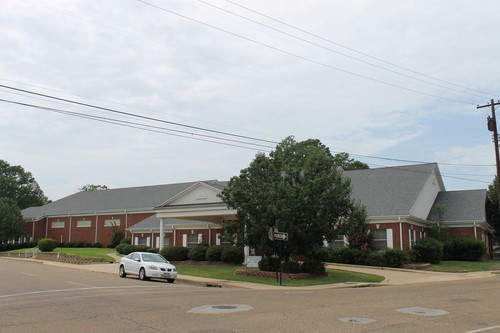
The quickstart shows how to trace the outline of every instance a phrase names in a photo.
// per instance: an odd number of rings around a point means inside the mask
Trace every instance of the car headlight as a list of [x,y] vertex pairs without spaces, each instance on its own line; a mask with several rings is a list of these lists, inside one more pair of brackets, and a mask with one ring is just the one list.
[[147,267],[151,270],[158,270],[158,268],[156,266],[152,265],[151,265]]

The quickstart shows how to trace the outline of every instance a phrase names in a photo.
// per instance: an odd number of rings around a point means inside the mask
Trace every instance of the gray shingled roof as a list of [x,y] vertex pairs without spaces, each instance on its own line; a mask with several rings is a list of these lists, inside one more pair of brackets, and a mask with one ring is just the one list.
[[444,220],[452,222],[455,221],[475,221],[477,222],[485,220],[486,190],[466,190],[462,191],[452,191],[439,193],[427,219],[429,221],[439,221],[436,204],[441,204],[445,205]]
[[[98,191],[79,192],[41,207],[34,207],[28,208],[22,211],[24,219],[33,219],[45,216],[69,214],[81,214],[97,212],[128,211],[151,210],[176,195],[187,189],[198,182],[189,182],[172,184],[113,189]],[[226,186],[227,182],[219,182],[215,180],[212,180],[203,182],[215,187]]]
[[[352,196],[366,206],[369,216],[379,216],[410,215],[410,211],[430,175],[435,171],[438,181],[442,181],[437,164],[420,164],[406,166],[346,171],[344,175],[351,179],[352,189]],[[23,215],[26,219],[33,219],[48,216],[71,214],[81,214],[99,212],[151,210],[197,183],[195,182],[115,189],[101,191],[79,192],[44,206],[29,208],[22,211]],[[484,214],[484,197],[479,201],[481,195],[466,191],[459,191],[465,193],[464,196],[459,196],[454,192],[445,192],[439,196],[437,200],[447,201],[448,211],[465,216]],[[203,182],[218,189],[223,189],[228,185],[227,181],[210,180]],[[475,212],[465,211],[467,206]],[[485,189],[478,192],[484,193]],[[444,190],[444,186],[441,182],[441,186]]]
[[[143,230],[159,230],[160,223],[160,219],[153,215],[138,223],[128,228],[128,230],[133,231],[139,232]],[[206,226],[208,222],[179,219],[165,219],[164,224],[165,230],[170,230],[170,227],[174,225],[179,226],[185,225],[194,226],[192,225]]]
[[[352,191],[353,198],[360,200],[366,207],[369,216],[381,216],[410,215],[410,210],[432,172],[436,172],[439,180],[440,178],[439,172],[437,164],[426,164],[359,170],[345,171],[343,174],[351,179]],[[444,184],[441,185],[444,190]]]

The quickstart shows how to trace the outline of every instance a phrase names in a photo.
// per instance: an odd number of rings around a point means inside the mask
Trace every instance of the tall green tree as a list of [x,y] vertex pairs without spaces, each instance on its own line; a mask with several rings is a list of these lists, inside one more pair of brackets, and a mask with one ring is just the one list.
[[352,170],[365,169],[369,169],[369,166],[361,161],[355,160],[352,157],[351,159],[349,154],[345,152],[341,152],[334,155],[334,160],[335,164],[343,168],[343,170]]
[[498,189],[498,180],[496,176],[492,183],[488,186],[487,195],[486,210],[487,220],[495,229],[495,235],[494,235],[496,242],[500,242],[500,209]]
[[30,207],[44,205],[49,201],[30,172],[25,171],[21,166],[12,166],[4,160],[0,160],[0,196],[14,200],[20,210]]
[[25,223],[19,208],[14,200],[9,198],[0,197],[0,242],[10,239],[16,238],[23,235],[25,230]]
[[290,239],[282,244],[285,255],[308,254],[323,243],[324,239],[331,241],[337,237],[338,231],[334,226],[341,220],[348,219],[353,210],[354,203],[351,199],[350,180],[342,176],[329,149],[318,140],[311,139],[297,143],[293,137],[287,137],[268,155],[258,154],[248,167],[242,170],[239,176],[232,177],[227,188],[221,192],[220,197],[231,209],[236,209],[239,221],[245,225],[245,244],[271,254],[275,244],[268,239],[268,230],[275,225],[279,231],[288,233]]
[[90,191],[105,190],[109,189],[106,185],[88,184],[85,185],[78,189],[80,191]]

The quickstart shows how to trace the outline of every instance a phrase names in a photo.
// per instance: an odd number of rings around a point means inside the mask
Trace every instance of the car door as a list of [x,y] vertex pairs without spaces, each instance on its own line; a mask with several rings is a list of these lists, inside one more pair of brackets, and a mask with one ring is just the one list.
[[133,253],[131,257],[130,264],[130,268],[131,274],[139,274],[139,270],[141,266],[141,257],[139,253]]

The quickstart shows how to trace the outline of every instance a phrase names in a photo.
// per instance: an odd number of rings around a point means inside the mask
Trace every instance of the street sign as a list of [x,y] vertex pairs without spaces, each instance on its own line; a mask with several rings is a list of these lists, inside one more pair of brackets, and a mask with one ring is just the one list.
[[278,227],[274,226],[270,228],[268,232],[268,236],[269,240],[273,241],[274,239],[273,234],[276,232],[278,232]]
[[288,241],[288,233],[282,232],[273,232],[273,240],[286,241]]

